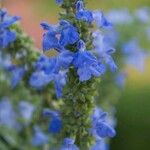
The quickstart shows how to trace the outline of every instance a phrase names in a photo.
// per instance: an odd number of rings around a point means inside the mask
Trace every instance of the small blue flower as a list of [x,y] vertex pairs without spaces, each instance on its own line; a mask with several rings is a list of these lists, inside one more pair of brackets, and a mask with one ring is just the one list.
[[136,69],[142,72],[144,71],[145,67],[145,61],[147,57],[146,53],[140,48],[139,43],[137,39],[132,39],[132,40],[124,44],[122,50],[123,48],[123,52],[126,57],[125,62],[127,65],[135,67]]
[[48,51],[49,50],[54,49],[58,51],[60,51],[62,49],[59,43],[59,40],[57,36],[59,33],[57,24],[56,26],[52,26],[47,23],[43,22],[42,24],[41,22],[41,26],[45,31],[46,29],[46,31],[43,36],[42,46],[44,51]]
[[79,150],[79,148],[73,143],[76,142],[72,139],[70,138],[66,138],[65,137],[64,142],[63,146],[59,149],[62,150]]
[[78,2],[77,0],[76,7],[76,17],[78,20],[82,20],[86,22],[91,23],[93,22],[93,16],[92,11],[88,10],[87,11],[84,7],[84,5],[83,1],[79,0]]
[[95,48],[96,53],[98,54],[99,60],[100,62],[108,65],[113,72],[115,72],[117,69],[117,67],[111,55],[115,52],[115,49],[110,46],[109,45],[107,42],[108,41],[104,39],[106,38],[100,33],[102,32],[97,31],[93,33],[94,41],[93,39],[93,44]]
[[105,68],[102,64],[101,65],[98,61],[95,56],[91,53],[85,50],[85,45],[83,41],[81,39],[78,44],[78,50],[75,54],[73,62],[73,65],[77,68],[77,72],[79,76],[80,81],[85,81],[89,80],[92,76],[96,76],[97,77],[101,75],[105,72]]
[[129,24],[133,22],[133,20],[134,20],[132,15],[130,14],[128,9],[114,9],[110,11],[109,11],[107,15],[108,20],[112,23],[118,25],[119,24],[120,25]]
[[53,75],[53,80],[55,85],[55,89],[57,98],[61,98],[63,94],[63,88],[66,84],[66,78],[67,74],[66,76],[66,71],[59,71],[59,73]]
[[93,129],[93,133],[97,138],[97,136],[102,138],[109,137],[114,137],[116,134],[115,130],[110,126],[106,119],[107,115],[108,114],[104,112],[100,109],[96,108],[94,113],[92,117],[93,123],[93,127],[92,131]]
[[135,10],[135,15],[140,22],[141,20],[141,23],[149,23],[150,19],[150,9],[147,7],[143,7],[141,8],[136,11]]
[[80,11],[84,10],[84,4],[82,0],[78,0],[76,3],[76,10],[77,12]]
[[58,5],[62,5],[64,1],[65,0],[56,0],[56,2]]
[[25,68],[23,67],[14,66],[16,67],[12,68],[11,73],[11,77],[12,75],[11,80],[11,86],[14,88],[17,86],[22,79],[25,73]]
[[25,101],[21,101],[20,103],[19,101],[19,111],[21,115],[25,120],[30,121],[32,118],[33,113],[35,109],[33,105],[30,103]]
[[35,133],[32,138],[32,145],[35,146],[40,146],[46,144],[48,141],[48,136],[44,133],[43,132],[40,127],[36,126],[35,128],[34,126]]
[[5,48],[9,45],[8,44],[14,41],[15,41],[16,37],[16,36],[15,32],[11,31],[10,31],[9,27],[14,24],[14,23],[20,19],[20,17],[16,16],[12,17],[8,16],[7,11],[5,9],[1,9],[0,12],[0,47]]
[[98,139],[100,140],[96,140],[96,142],[94,146],[91,146],[93,147],[89,150],[109,150],[108,146],[105,141],[104,139]]
[[79,34],[77,30],[77,28],[72,25],[67,21],[63,20],[61,20],[60,23],[61,28],[62,28],[61,32],[60,41],[61,46],[65,46],[71,44],[73,44],[79,40]]
[[0,125],[4,125],[10,128],[16,128],[18,125],[17,120],[17,116],[13,108],[11,103],[10,102],[7,98],[5,98],[1,100],[0,103]]
[[123,88],[125,85],[127,74],[124,72],[119,73],[116,77],[115,80],[115,81],[118,87]]
[[96,10],[97,11],[93,11],[93,16],[95,23],[96,21],[97,26],[101,28],[102,27],[110,27],[113,25],[109,22],[108,21],[105,17],[103,13],[103,12]]
[[42,71],[37,71],[33,73],[30,78],[29,83],[31,86],[35,88],[40,90],[45,86],[50,83],[51,80],[52,82],[53,78],[52,74],[48,75],[44,73],[46,72]]
[[55,134],[59,133],[62,128],[62,123],[59,112],[50,110],[51,109],[44,109],[43,114],[45,116],[47,116],[51,118],[50,120],[49,127],[49,132],[50,132],[54,134]]

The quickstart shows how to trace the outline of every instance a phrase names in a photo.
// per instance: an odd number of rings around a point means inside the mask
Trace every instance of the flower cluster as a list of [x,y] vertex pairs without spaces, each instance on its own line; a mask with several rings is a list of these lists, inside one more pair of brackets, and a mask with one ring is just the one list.
[[[35,66],[37,71],[33,73],[30,79],[30,84],[34,87],[40,89],[52,81],[54,82],[56,91],[57,98],[60,98],[62,95],[63,87],[66,83],[68,69],[72,67],[76,68],[79,79],[82,82],[88,81],[93,77],[98,77],[105,73],[106,68],[105,63],[109,65],[112,71],[115,71],[117,67],[112,58],[110,54],[114,53],[114,48],[108,47],[101,32],[97,32],[93,33],[94,40],[93,43],[95,47],[93,51],[86,50],[86,45],[84,40],[80,39],[80,34],[77,28],[72,23],[67,20],[60,20],[59,24],[55,25],[50,25],[45,22],[41,23],[42,28],[46,31],[43,36],[43,48],[44,52],[47,51],[52,51],[53,49],[58,52],[58,55],[54,57],[40,56]],[[76,19],[81,21],[82,20],[90,24],[95,21],[98,27],[107,27],[111,25],[106,19],[101,11],[94,11],[86,10],[84,7],[83,1],[80,0],[76,2]],[[68,45],[75,45],[77,49],[73,50],[68,49]],[[64,1],[57,1],[57,3],[62,4]],[[96,57],[98,53],[98,58]]]

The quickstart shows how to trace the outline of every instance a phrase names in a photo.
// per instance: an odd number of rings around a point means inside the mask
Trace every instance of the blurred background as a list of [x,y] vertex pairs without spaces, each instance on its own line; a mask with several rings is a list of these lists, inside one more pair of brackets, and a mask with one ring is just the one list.
[[[117,132],[117,136],[112,140],[111,144],[112,150],[146,150],[150,149],[149,136],[150,138],[150,116],[149,118],[150,110],[150,59],[147,59],[145,68],[143,72],[140,72],[133,68],[129,67],[128,66],[127,70],[129,74],[125,88],[122,92],[122,94],[117,104],[117,117],[118,121]],[[59,8],[55,4],[54,0],[6,0],[3,5],[9,10],[10,14],[14,15],[16,14],[23,17],[21,23],[23,25],[24,29],[28,34],[32,36],[38,48],[42,47],[41,46],[42,30],[39,25],[41,21],[47,21],[50,23],[56,23],[57,21]],[[150,0],[123,0],[125,1],[119,0],[89,0],[88,4],[88,8],[93,9],[101,9],[106,13],[113,9],[128,9],[131,13],[141,8],[146,7],[150,7]],[[134,36],[139,35],[140,39],[140,31],[135,28],[138,24],[130,25],[126,31],[127,32]],[[150,51],[150,38],[148,43],[142,37],[141,41],[143,47]],[[123,25],[120,33],[123,33],[125,29]],[[144,28],[146,26],[141,24],[140,28]]]

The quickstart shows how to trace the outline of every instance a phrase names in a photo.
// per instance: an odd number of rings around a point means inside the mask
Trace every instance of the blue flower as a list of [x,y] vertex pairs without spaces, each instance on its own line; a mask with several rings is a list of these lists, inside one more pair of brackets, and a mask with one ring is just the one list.
[[56,0],[56,3],[59,5],[63,4],[64,0]]
[[41,22],[41,26],[45,31],[46,29],[46,31],[43,36],[42,46],[44,51],[48,51],[49,50],[54,49],[58,51],[62,51],[60,50],[62,49],[59,43],[59,40],[57,36],[59,33],[57,24],[56,26],[52,26],[47,23],[43,22],[42,24]]
[[0,103],[0,125],[2,125],[6,126],[10,128],[16,128],[18,125],[17,120],[17,116],[13,108],[11,103],[10,102],[7,98],[5,98],[1,100]]
[[107,121],[107,113],[103,112],[101,109],[97,108],[96,108],[94,113],[92,117],[93,122],[93,126],[92,130],[94,135],[97,139],[97,137],[103,138],[108,137],[114,137],[116,134],[115,130],[111,127]]
[[70,138],[66,138],[65,137],[64,142],[63,146],[59,149],[62,150],[79,150],[79,148],[73,143],[76,142],[72,139]]
[[23,67],[14,66],[13,68],[12,66],[11,73],[11,85],[14,89],[22,79],[25,73],[25,68]]
[[139,43],[137,39],[132,39],[132,40],[124,44],[122,50],[123,48],[123,52],[126,57],[125,62],[127,65],[135,67],[136,69],[142,72],[144,71],[145,67],[145,61],[147,57],[146,53],[140,48]]
[[49,127],[49,132],[54,133],[52,134],[56,134],[59,133],[62,127],[62,123],[59,112],[50,110],[51,109],[44,109],[43,114],[45,116],[47,116],[51,118],[50,120]]
[[48,136],[44,133],[43,132],[40,127],[36,126],[35,128],[34,126],[35,133],[32,138],[32,145],[35,146],[40,146],[46,144],[48,141]]
[[9,45],[8,44],[14,41],[15,41],[16,37],[16,36],[15,32],[11,31],[10,31],[9,27],[14,24],[14,23],[20,19],[21,18],[16,16],[12,17],[8,16],[7,11],[3,9],[1,9],[0,12],[0,21],[1,19],[0,24],[0,47],[5,48]]
[[117,69],[117,67],[111,55],[115,52],[115,49],[110,46],[109,45],[106,41],[104,36],[100,33],[102,32],[97,31],[93,33],[94,41],[93,39],[93,44],[95,48],[96,53],[98,54],[99,60],[100,62],[108,65],[113,72],[115,72]]
[[61,32],[60,41],[61,46],[65,46],[71,44],[73,44],[79,40],[79,34],[76,27],[75,27],[67,21],[63,20],[61,20],[60,23],[61,28],[62,28]]
[[141,23],[149,23],[150,19],[150,11],[148,7],[143,7],[141,8],[136,11],[135,10],[135,15],[140,22],[141,20]]
[[99,139],[101,140],[96,140],[95,146],[94,144],[90,150],[109,150],[108,145],[107,145],[105,140],[103,139]]
[[105,72],[105,68],[102,64],[101,65],[98,61],[95,56],[91,53],[85,50],[85,45],[83,41],[81,39],[78,44],[78,50],[75,54],[73,62],[73,65],[77,68],[77,72],[79,76],[80,81],[85,81],[89,80],[92,76],[96,76],[97,77],[101,75]]
[[66,71],[59,71],[59,73],[53,75],[53,80],[55,85],[55,89],[57,98],[61,98],[63,94],[63,88],[66,84]]
[[92,23],[93,21],[93,16],[92,11],[86,10],[84,7],[83,1],[79,0],[78,2],[77,0],[76,7],[76,17],[78,20],[82,20],[88,22],[88,23]]
[[131,14],[129,13],[128,9],[114,9],[110,11],[109,11],[107,15],[107,17],[111,23],[116,24],[123,25],[124,24],[128,24],[133,22],[133,18]]
[[19,111],[21,115],[25,120],[30,121],[32,118],[33,113],[35,109],[33,105],[31,103],[24,101],[20,101],[19,104]]
[[53,78],[52,74],[48,75],[44,73],[46,72],[42,71],[37,71],[33,73],[30,78],[29,82],[31,86],[35,88],[40,90],[45,86],[50,83],[50,80],[51,82]]
[[125,85],[127,74],[124,72],[119,73],[116,77],[115,80],[115,81],[118,87],[123,88]]
[[96,21],[97,26],[101,28],[102,27],[111,27],[112,25],[105,17],[103,13],[103,12],[96,10],[97,11],[93,11],[93,16],[95,23]]
[[64,46],[71,44],[73,44],[79,40],[79,34],[76,27],[75,27],[67,21],[63,20],[61,20],[59,24],[60,25],[52,25],[54,26],[47,24],[49,23],[42,22],[44,23],[41,23],[42,28],[46,31],[43,36],[43,41],[42,43],[44,52],[45,51],[54,49],[57,50],[59,52],[65,50]]

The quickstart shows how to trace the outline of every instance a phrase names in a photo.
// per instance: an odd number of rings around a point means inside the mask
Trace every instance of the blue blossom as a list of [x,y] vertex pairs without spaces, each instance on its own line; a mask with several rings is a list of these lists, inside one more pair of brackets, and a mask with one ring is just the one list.
[[95,146],[94,144],[90,150],[108,150],[108,145],[107,145],[105,140],[103,139],[98,139],[100,140],[96,140]]
[[40,90],[45,86],[50,83],[51,80],[52,82],[53,77],[50,73],[50,75],[45,74],[45,72],[43,71],[37,71],[33,73],[30,78],[29,83],[31,86],[35,88]]
[[8,44],[14,41],[15,41],[16,37],[16,36],[15,32],[11,31],[10,31],[9,27],[14,24],[14,23],[20,19],[21,18],[16,16],[12,17],[8,16],[7,11],[5,9],[1,9],[0,12],[0,47],[5,48],[9,45]]
[[48,57],[44,55],[41,55],[38,59],[36,63],[36,68],[37,70],[41,70],[45,72],[46,74],[57,73],[60,71],[58,70],[64,69],[68,69],[71,64],[71,63],[73,59],[73,53],[67,50],[64,51],[61,52],[61,54],[60,52],[58,56],[54,57],[50,58],[52,57]]
[[19,104],[19,111],[21,115],[25,120],[30,121],[32,118],[33,113],[35,109],[33,105],[31,103],[24,101],[20,101]]
[[78,0],[80,1],[77,1],[76,6],[76,17],[78,20],[82,20],[88,22],[88,23],[92,23],[93,21],[93,16],[92,11],[88,10],[87,11],[84,7],[83,1],[82,0]]
[[79,148],[73,143],[75,142],[74,139],[69,138],[65,138],[64,140],[64,144],[63,145],[60,149],[61,150],[79,150]]
[[140,48],[139,43],[137,39],[132,39],[132,40],[124,44],[122,50],[123,48],[123,52],[126,57],[125,62],[127,65],[135,67],[136,69],[142,72],[143,70],[144,72],[145,66],[145,60],[147,57],[146,53]]
[[104,27],[112,27],[112,25],[106,18],[103,13],[103,12],[96,10],[97,11],[93,11],[93,16],[94,20],[96,23],[96,24],[99,28]]
[[53,75],[53,80],[55,85],[55,89],[57,98],[61,98],[63,94],[63,88],[66,84],[66,71],[59,71],[59,73]]
[[77,73],[79,76],[80,81],[86,81],[88,80],[93,76],[97,77],[101,75],[105,72],[105,67],[101,64],[100,64],[95,56],[91,53],[85,50],[85,44],[81,39],[78,43],[78,49],[77,47],[78,51],[75,54],[73,62],[73,64],[77,69]]
[[51,109],[44,109],[43,114],[45,116],[51,117],[50,118],[49,128],[49,132],[50,132],[54,134],[55,134],[59,133],[62,127],[62,123],[59,112],[50,110]]
[[56,0],[56,3],[59,5],[63,4],[64,0]]
[[17,116],[13,108],[11,103],[10,102],[7,98],[5,98],[1,100],[0,103],[0,125],[2,125],[6,126],[10,128],[14,128],[18,127],[17,118]]
[[52,25],[54,26],[47,24],[49,23],[42,22],[44,23],[41,23],[42,28],[46,31],[43,36],[43,41],[42,43],[44,52],[45,51],[54,49],[57,50],[59,52],[64,50],[65,49],[64,46],[71,44],[73,44],[79,40],[79,34],[76,27],[74,27],[71,23],[67,22],[69,21],[61,20],[59,24],[60,25]]
[[48,141],[48,136],[42,131],[40,127],[36,126],[34,128],[35,132],[32,138],[32,145],[35,146],[40,146],[46,144]]
[[100,62],[108,65],[113,72],[115,72],[117,69],[117,67],[111,55],[115,52],[115,49],[110,46],[109,45],[107,42],[107,41],[103,35],[102,36],[101,32],[97,31],[93,33],[94,41],[93,39],[93,44],[95,48],[96,53],[98,54],[99,60]]
[[62,49],[59,43],[59,40],[57,36],[59,33],[57,24],[56,26],[49,25],[48,23],[43,22],[42,24],[41,22],[41,26],[45,31],[46,29],[46,31],[43,36],[42,46],[44,51],[48,51],[49,50],[54,49],[58,51],[60,51]]
[[106,116],[107,118],[107,113],[103,112],[101,109],[97,108],[96,108],[92,117],[93,122],[93,126],[92,130],[95,137],[98,139],[98,137],[101,138],[110,137],[114,137],[116,134],[115,130],[110,126],[109,121],[108,123]]
[[150,9],[146,7],[142,7],[144,8],[141,8],[135,11],[135,15],[139,21],[143,22],[141,23],[146,23],[150,22]]
[[17,85],[22,79],[25,73],[25,68],[23,67],[14,66],[14,68],[13,66],[10,72],[11,72],[11,85],[13,88],[17,86]]
[[133,18],[129,12],[128,9],[112,9],[114,10],[110,10],[107,14],[107,17],[110,22],[114,24],[120,24],[118,25],[124,24],[128,24],[133,22]]
[[60,23],[62,30],[61,29],[60,44],[63,46],[65,46],[69,44],[73,44],[79,40],[79,34],[76,27],[75,27],[67,21],[63,20],[61,20]]
[[115,81],[118,87],[124,88],[123,87],[125,86],[126,78],[127,74],[124,72],[119,73],[116,77],[115,80]]

